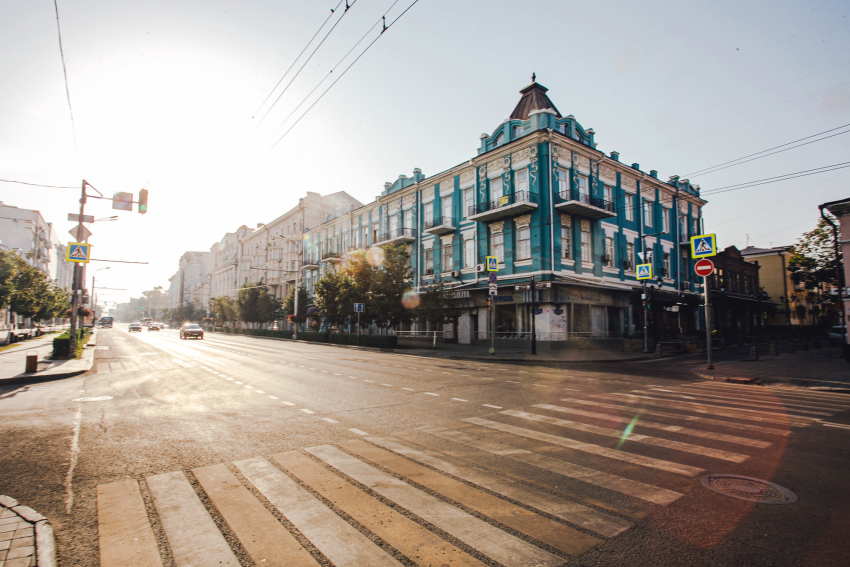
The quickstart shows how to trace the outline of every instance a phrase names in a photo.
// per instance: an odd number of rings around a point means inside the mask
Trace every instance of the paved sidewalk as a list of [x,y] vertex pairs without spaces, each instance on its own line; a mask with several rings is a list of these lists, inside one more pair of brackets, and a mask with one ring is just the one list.
[[[92,368],[97,335],[95,328],[80,359],[64,360],[51,360],[53,339],[59,335],[53,334],[28,341],[20,346],[3,352],[0,356],[0,385],[32,383],[64,378],[84,373]],[[38,370],[34,373],[26,373],[26,356],[37,353],[38,359]]]
[[829,347],[821,349],[780,354],[771,356],[761,351],[759,361],[737,361],[716,363],[714,370],[707,370],[705,365],[697,366],[692,369],[693,373],[705,379],[744,383],[751,383],[794,388],[837,391],[850,393],[850,363],[846,363],[839,348]]
[[54,537],[52,528],[47,519],[28,507],[19,505],[17,501],[7,496],[0,496],[0,567],[52,567],[56,565]]

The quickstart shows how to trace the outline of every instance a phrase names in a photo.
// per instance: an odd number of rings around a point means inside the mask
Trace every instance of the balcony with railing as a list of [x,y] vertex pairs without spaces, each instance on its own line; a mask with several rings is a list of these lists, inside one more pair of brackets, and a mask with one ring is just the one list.
[[416,233],[415,229],[407,228],[399,228],[380,235],[374,245],[383,246],[391,244],[409,243],[414,241],[416,237]]
[[325,263],[323,262],[337,263],[341,261],[342,259],[341,255],[337,252],[333,251],[327,251],[322,254],[321,262]]
[[447,234],[455,231],[454,221],[451,217],[439,216],[425,222],[424,229],[425,233],[437,235]]
[[489,222],[498,220],[502,218],[510,217],[520,215],[537,209],[538,205],[538,200],[537,195],[524,191],[517,191],[489,202],[479,203],[469,207],[468,216],[469,220],[480,222]]
[[303,260],[302,269],[309,270],[314,270],[319,269],[320,266],[318,260],[313,256],[309,256]]
[[555,208],[561,212],[586,218],[595,220],[615,217],[617,213],[613,202],[598,197],[594,197],[586,193],[585,194],[575,189],[558,192],[555,196]]

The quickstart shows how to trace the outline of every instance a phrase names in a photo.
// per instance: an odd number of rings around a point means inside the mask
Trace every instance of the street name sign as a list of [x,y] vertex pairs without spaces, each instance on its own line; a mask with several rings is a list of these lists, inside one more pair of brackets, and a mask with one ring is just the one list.
[[365,312],[365,304],[363,303],[355,303],[354,306],[354,312],[360,313],[361,312]]
[[522,284],[520,285],[515,285],[515,290],[518,291],[530,290],[531,289],[530,284]]
[[636,267],[636,280],[645,280],[652,279],[652,264],[646,263],[648,264],[638,264]]
[[498,272],[498,258],[494,256],[486,256],[486,268],[488,272]]
[[94,217],[90,215],[81,215],[72,213],[68,213],[68,220],[70,221],[88,223],[94,223]]
[[709,257],[717,254],[716,238],[716,234],[705,234],[691,237],[691,246],[692,258],[696,259]]
[[90,258],[90,245],[85,243],[69,242],[66,249],[66,260],[70,262],[81,263],[88,263]]
[[694,269],[695,273],[699,276],[706,277],[710,276],[714,270],[714,265],[712,261],[707,259],[701,259],[695,264]]
[[81,240],[88,240],[92,234],[86,227],[79,224],[69,232],[73,238]]

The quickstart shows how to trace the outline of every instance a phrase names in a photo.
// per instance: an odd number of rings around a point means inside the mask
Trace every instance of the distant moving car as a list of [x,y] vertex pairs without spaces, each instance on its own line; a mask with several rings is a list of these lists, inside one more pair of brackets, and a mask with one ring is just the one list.
[[829,332],[829,340],[831,345],[835,346],[839,346],[843,343],[844,339],[844,327],[840,325],[831,328]]
[[204,339],[204,331],[199,325],[195,324],[186,324],[181,327],[180,332],[180,339],[186,339],[190,337]]
[[140,322],[131,322],[129,326],[129,332],[137,331],[140,332],[142,331],[142,326]]
[[160,331],[161,329],[160,323],[152,322],[148,324],[148,330],[151,331]]
[[103,328],[112,328],[113,326],[114,319],[113,317],[103,316],[99,321],[100,326]]

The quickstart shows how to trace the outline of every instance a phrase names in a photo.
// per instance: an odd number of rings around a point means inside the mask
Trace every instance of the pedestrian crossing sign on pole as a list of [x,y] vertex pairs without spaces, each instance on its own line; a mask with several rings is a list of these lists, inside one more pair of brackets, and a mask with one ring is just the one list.
[[646,263],[648,264],[640,264],[636,266],[636,280],[643,280],[652,279],[652,264]]
[[488,272],[498,272],[498,258],[494,256],[486,256],[486,266]]
[[691,246],[692,258],[696,259],[709,257],[717,255],[716,234],[705,234],[691,237]]
[[67,244],[66,253],[66,259],[68,262],[83,263],[88,263],[90,258],[90,252],[91,244],[71,242]]

